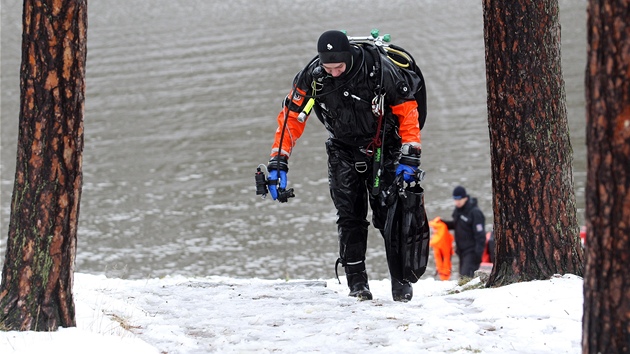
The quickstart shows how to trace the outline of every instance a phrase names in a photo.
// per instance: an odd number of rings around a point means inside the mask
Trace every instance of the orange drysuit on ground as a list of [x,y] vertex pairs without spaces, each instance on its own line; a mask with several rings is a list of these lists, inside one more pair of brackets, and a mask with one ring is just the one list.
[[449,280],[450,278],[452,266],[451,262],[451,258],[454,253],[453,246],[454,237],[449,231],[447,225],[438,217],[428,222],[430,226],[434,231],[434,232],[429,245],[433,247],[436,266],[436,268],[441,280]]

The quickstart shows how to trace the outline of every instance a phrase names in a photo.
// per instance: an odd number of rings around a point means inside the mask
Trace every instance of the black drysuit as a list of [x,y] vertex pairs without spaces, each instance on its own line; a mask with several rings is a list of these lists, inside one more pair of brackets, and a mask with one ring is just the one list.
[[[382,142],[382,163],[379,188],[383,190],[394,181],[397,161],[400,155],[401,139],[398,130],[399,120],[390,107],[415,99],[413,94],[421,84],[419,77],[411,72],[400,69],[384,56],[377,62],[369,51],[357,46],[352,46],[352,68],[337,78],[328,76],[314,81],[313,72],[321,63],[316,59],[295,77],[294,85],[308,96],[315,96],[315,112],[328,131],[330,136],[326,143],[330,194],[338,214],[339,261],[345,268],[346,274],[364,272],[368,232],[368,204],[373,212],[373,225],[383,233],[388,208],[383,206],[378,192],[372,193],[374,189],[374,157],[377,153],[376,148],[372,143],[376,137]],[[384,95],[384,113],[381,123],[381,133],[377,135],[379,118],[372,110],[372,101],[378,93]],[[401,271],[398,266],[389,269],[393,278],[401,279]],[[295,100],[286,100],[290,110],[299,112],[303,107],[295,107]]]

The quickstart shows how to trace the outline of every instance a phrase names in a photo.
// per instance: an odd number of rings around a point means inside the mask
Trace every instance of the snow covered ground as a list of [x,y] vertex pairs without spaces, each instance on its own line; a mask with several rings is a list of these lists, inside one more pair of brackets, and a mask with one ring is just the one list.
[[[119,354],[170,353],[363,353],[581,353],[582,278],[571,275],[559,276],[548,280],[514,284],[500,288],[465,290],[454,281],[421,280],[414,285],[414,299],[408,303],[392,302],[389,280],[369,281],[375,300],[361,302],[347,296],[345,281],[340,286],[336,280],[270,280],[217,277],[199,278],[169,277],[161,279],[133,280],[113,279],[94,275],[76,274],[74,289],[78,326],[50,333],[22,332],[0,332],[0,353],[112,353]],[[463,287],[480,283],[477,277]]]

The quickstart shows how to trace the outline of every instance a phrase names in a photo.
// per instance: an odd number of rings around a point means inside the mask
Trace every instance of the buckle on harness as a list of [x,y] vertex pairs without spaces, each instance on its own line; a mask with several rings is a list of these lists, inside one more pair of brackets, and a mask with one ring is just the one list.
[[368,167],[367,163],[364,161],[358,161],[360,162],[355,162],[355,170],[360,173],[363,173],[367,171]]

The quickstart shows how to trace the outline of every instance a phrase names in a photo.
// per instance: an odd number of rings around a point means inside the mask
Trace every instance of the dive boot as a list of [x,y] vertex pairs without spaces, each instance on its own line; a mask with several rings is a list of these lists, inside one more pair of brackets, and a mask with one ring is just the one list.
[[407,302],[411,300],[413,295],[413,287],[409,282],[405,281],[400,281],[396,279],[392,279],[392,292],[393,300],[401,302]]
[[369,288],[367,275],[368,274],[364,271],[358,273],[346,274],[347,279],[350,290],[349,296],[356,297],[360,300],[372,300],[372,294]]

